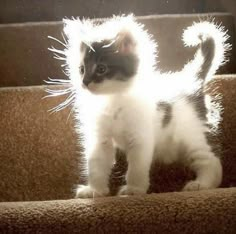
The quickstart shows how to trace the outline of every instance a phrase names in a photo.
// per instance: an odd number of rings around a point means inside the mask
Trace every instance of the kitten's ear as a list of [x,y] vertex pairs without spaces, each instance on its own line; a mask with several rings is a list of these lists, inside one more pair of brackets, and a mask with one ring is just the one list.
[[119,53],[126,55],[131,54],[135,52],[136,44],[136,43],[133,37],[130,32],[127,31],[123,31],[119,33],[116,38],[116,41],[118,48]]

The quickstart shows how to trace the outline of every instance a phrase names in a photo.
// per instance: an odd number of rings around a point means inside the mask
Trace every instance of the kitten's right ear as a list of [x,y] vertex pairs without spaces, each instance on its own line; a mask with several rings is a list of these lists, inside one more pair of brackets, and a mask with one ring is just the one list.
[[136,48],[136,43],[133,36],[129,31],[125,30],[118,34],[116,39],[116,43],[118,47],[118,51],[122,54],[126,55],[134,53]]

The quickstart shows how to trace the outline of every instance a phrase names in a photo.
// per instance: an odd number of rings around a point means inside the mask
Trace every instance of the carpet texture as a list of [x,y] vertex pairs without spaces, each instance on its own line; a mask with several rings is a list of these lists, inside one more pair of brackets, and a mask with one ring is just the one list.
[[[70,108],[54,114],[49,114],[48,110],[61,102],[66,97],[42,99],[46,94],[43,86],[35,86],[33,87],[0,88],[0,133],[1,137],[0,144],[0,201],[22,201],[43,200],[66,199],[73,198],[75,194],[73,190],[78,182],[83,182],[83,177],[80,177],[79,170],[81,158],[80,149],[74,129],[73,112],[68,120]],[[208,86],[208,91],[214,97],[223,96],[217,101],[223,105],[224,109],[222,113],[223,120],[220,124],[220,130],[217,136],[219,142],[223,147],[222,161],[224,168],[224,175],[222,187],[232,187],[236,186],[236,147],[235,143],[236,135],[236,97],[235,93],[236,87],[236,76],[232,75],[217,76]],[[192,178],[193,174],[181,165],[163,166],[158,164],[154,164],[151,173],[151,181],[150,192],[161,192],[180,191],[188,179]],[[124,174],[127,165],[122,154],[117,154],[118,162],[113,169],[113,173],[110,180],[112,195],[116,192],[118,188],[124,181]]]
[[231,234],[235,233],[236,225],[235,219],[236,213],[236,188],[229,188],[227,189],[220,189],[198,192],[189,192],[158,194],[152,194],[143,196],[123,197],[111,197],[94,199],[87,199],[83,200],[79,199],[38,202],[18,202],[0,203],[0,233],[12,232],[17,233],[173,233],[189,233],[193,234],[208,233],[224,233]]

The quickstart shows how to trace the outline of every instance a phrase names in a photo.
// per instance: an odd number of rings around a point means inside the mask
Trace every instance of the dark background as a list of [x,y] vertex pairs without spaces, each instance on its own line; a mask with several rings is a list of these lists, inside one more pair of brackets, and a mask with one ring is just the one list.
[[56,21],[60,20],[64,17],[78,16],[91,17],[107,17],[113,14],[129,13],[132,12],[137,16],[155,14],[172,14],[218,12],[230,12],[236,17],[236,0],[0,0],[0,23],[10,23],[36,21]]

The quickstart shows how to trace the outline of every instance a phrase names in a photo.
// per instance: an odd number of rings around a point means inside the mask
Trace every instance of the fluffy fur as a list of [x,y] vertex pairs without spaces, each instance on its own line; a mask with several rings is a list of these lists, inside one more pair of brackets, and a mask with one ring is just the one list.
[[[128,16],[114,17],[103,22],[96,22],[88,20],[65,20],[65,26],[64,31],[68,38],[68,43],[64,52],[68,69],[67,71],[73,88],[74,105],[76,113],[78,131],[83,135],[84,152],[87,163],[88,185],[78,187],[76,196],[82,198],[109,195],[108,182],[111,169],[115,161],[116,148],[123,150],[127,154],[128,168],[126,176],[126,185],[121,188],[119,194],[126,195],[146,193],[149,186],[149,172],[152,161],[157,160],[166,163],[181,161],[190,167],[196,174],[196,179],[187,183],[183,190],[197,190],[214,188],[220,185],[222,177],[222,168],[219,158],[214,155],[205,135],[210,130],[207,126],[207,110],[203,108],[197,108],[201,103],[204,108],[205,99],[203,92],[203,86],[205,81],[210,79],[219,67],[225,60],[225,52],[230,48],[226,42],[227,36],[223,29],[212,23],[206,22],[195,23],[184,31],[183,37],[184,43],[188,46],[198,46],[199,48],[193,60],[186,64],[182,71],[176,73],[160,74],[156,67],[156,44],[141,24],[137,23],[134,16]],[[107,73],[103,76],[96,70],[104,56],[98,54],[99,49],[93,49],[98,42],[102,53],[104,48],[111,48],[114,54],[110,56],[122,56],[118,59],[128,61],[129,67],[133,66],[133,73],[124,72],[126,64],[116,64],[114,73]],[[86,59],[88,55],[95,61],[91,64]],[[109,59],[104,67],[112,67]],[[81,50],[82,46],[88,50]]]

